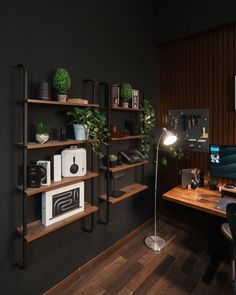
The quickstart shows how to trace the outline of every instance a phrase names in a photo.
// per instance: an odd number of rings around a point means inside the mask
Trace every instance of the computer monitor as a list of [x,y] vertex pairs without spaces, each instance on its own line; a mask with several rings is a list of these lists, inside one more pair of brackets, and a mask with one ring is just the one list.
[[231,179],[236,179],[236,146],[218,145],[210,145],[210,175],[214,177],[220,178]]

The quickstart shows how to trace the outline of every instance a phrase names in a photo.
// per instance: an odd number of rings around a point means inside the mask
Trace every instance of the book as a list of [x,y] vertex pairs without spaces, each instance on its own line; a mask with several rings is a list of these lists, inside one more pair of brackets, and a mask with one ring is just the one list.
[[80,98],[69,98],[68,97],[67,102],[72,103],[84,104],[88,104],[88,100]]

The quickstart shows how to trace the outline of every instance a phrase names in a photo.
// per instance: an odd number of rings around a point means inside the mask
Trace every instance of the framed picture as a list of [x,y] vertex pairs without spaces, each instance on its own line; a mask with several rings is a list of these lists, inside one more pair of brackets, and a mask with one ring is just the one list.
[[132,108],[137,109],[139,109],[139,90],[135,89],[132,89]]
[[68,217],[83,211],[84,209],[84,182],[80,182],[75,184],[67,186],[57,189],[46,192],[42,194],[42,225],[48,226],[54,223],[62,220]]
[[120,88],[119,84],[114,84],[112,87],[112,107],[117,107],[119,106],[120,94]]

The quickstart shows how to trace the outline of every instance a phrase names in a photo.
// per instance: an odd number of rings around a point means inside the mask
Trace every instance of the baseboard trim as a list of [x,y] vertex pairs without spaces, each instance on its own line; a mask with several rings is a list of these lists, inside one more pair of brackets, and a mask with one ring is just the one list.
[[55,285],[44,293],[43,295],[58,295],[59,291],[63,288],[67,287],[72,284],[75,280],[77,280],[84,274],[93,268],[107,257],[114,253],[117,250],[138,234],[146,227],[150,225],[153,221],[153,219],[150,219],[138,227],[116,242],[111,246],[92,259],[82,266],[76,270],[71,274]]

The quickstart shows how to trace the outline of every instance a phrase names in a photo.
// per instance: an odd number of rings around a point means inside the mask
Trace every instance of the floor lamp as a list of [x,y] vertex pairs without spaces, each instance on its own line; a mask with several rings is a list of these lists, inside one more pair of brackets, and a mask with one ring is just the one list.
[[177,136],[172,133],[165,128],[164,127],[160,136],[157,144],[156,153],[155,174],[155,189],[154,198],[155,202],[154,207],[154,235],[150,236],[145,239],[145,242],[146,246],[155,251],[161,251],[165,246],[165,240],[157,236],[156,231],[157,203],[157,186],[158,166],[158,157],[159,147],[162,140],[163,144],[169,146],[167,145],[172,145],[177,140]]

